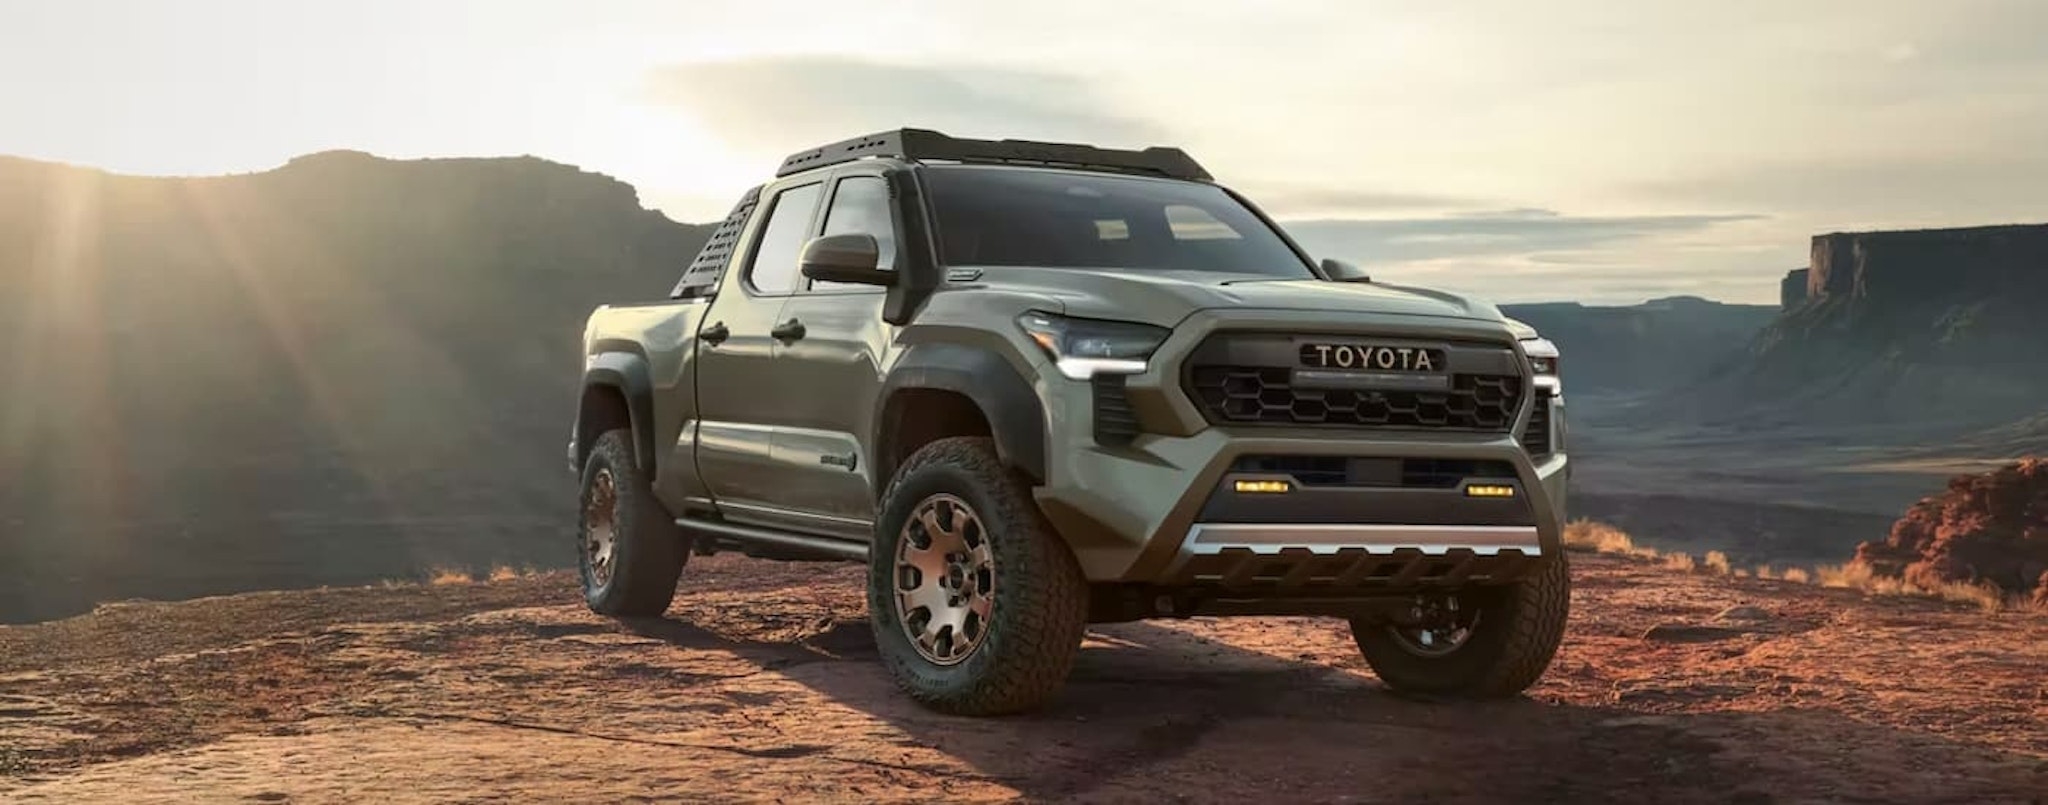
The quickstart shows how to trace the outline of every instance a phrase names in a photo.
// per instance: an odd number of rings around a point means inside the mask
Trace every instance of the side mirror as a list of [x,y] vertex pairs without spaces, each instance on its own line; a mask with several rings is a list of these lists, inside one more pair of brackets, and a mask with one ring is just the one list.
[[800,259],[800,271],[808,278],[821,281],[886,286],[894,286],[897,281],[897,271],[879,269],[879,248],[877,240],[869,234],[852,233],[823,236],[811,239],[803,248]]
[[1343,260],[1331,258],[1326,258],[1321,261],[1322,272],[1332,281],[1347,282],[1371,282],[1370,277],[1363,269],[1352,263]]

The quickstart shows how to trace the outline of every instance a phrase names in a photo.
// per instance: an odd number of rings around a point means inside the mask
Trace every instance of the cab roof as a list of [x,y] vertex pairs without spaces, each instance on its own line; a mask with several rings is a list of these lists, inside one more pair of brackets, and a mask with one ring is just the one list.
[[1176,147],[1153,146],[1139,150],[1106,149],[1088,145],[1007,139],[987,140],[956,138],[937,131],[914,128],[900,128],[832,143],[789,155],[777,170],[776,178],[866,158],[892,158],[910,161],[949,161],[967,163],[1017,164],[1110,172],[1146,174],[1190,181],[1211,182],[1214,178],[1186,152]]

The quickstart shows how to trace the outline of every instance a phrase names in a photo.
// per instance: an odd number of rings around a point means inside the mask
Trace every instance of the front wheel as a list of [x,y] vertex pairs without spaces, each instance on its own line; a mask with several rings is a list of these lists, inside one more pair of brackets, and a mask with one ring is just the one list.
[[1547,669],[1563,639],[1569,608],[1570,576],[1564,555],[1546,559],[1535,573],[1512,584],[1470,588],[1456,592],[1419,597],[1409,616],[1393,619],[1352,619],[1351,634],[1368,664],[1386,685],[1400,691],[1479,698],[1514,697],[1535,683]]
[[1064,684],[1086,628],[1086,588],[1078,564],[1036,507],[1023,480],[1000,463],[990,439],[962,437],[939,440],[917,451],[896,475],[884,500],[870,552],[868,599],[871,625],[883,662],[901,689],[927,708],[958,715],[997,715],[1035,709],[1055,695]]

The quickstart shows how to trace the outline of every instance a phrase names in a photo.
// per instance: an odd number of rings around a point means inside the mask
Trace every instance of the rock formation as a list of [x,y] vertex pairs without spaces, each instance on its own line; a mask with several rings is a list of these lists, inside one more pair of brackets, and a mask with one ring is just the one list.
[[1810,269],[1803,268],[1791,270],[1781,282],[1781,310],[1788,311],[1798,307],[1808,299],[1807,288]]
[[2048,459],[2030,458],[1987,473],[1956,476],[1943,494],[1919,501],[1894,525],[1887,540],[1860,544],[1854,561],[1883,576],[1896,577],[1926,589],[1949,582],[1990,583],[2013,595],[2030,595],[2036,600],[2048,601]]

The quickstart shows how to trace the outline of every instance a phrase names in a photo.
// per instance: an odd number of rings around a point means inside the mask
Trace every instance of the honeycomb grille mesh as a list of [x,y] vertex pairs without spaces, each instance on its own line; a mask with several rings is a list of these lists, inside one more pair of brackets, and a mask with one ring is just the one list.
[[1521,398],[1522,378],[1512,375],[1454,374],[1450,391],[1413,391],[1298,388],[1292,385],[1290,369],[1278,367],[1199,366],[1190,373],[1190,391],[1211,423],[1280,424],[1306,426],[1447,429],[1505,432],[1511,427]]

